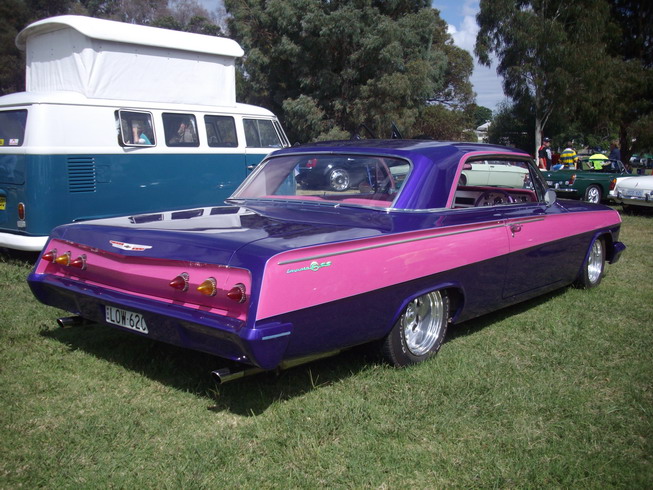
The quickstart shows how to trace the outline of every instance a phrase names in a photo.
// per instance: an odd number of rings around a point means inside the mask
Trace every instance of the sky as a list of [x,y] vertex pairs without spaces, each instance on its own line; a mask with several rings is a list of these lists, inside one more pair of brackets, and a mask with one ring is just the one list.
[[[473,52],[478,27],[475,17],[479,9],[479,0],[432,0],[432,6],[440,11],[440,15],[448,24],[449,32],[454,41],[455,45],[470,52],[475,62],[474,70],[471,79],[477,97],[476,101],[477,105],[487,107],[493,111],[497,111],[497,105],[505,99],[501,85],[501,80],[496,74],[496,65],[488,68],[478,64]],[[198,0],[198,2],[210,12],[214,12],[223,0]]]

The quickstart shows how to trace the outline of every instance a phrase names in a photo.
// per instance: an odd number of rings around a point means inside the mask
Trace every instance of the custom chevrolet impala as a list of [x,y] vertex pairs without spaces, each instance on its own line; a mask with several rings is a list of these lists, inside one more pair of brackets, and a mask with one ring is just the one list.
[[[223,206],[111,218],[56,227],[28,280],[33,293],[41,302],[69,311],[76,316],[59,320],[62,325],[83,320],[104,324],[139,335],[219,356],[243,364],[243,371],[215,370],[214,375],[223,381],[253,372],[283,368],[373,341],[391,365],[404,366],[426,360],[440,349],[448,326],[574,283],[586,289],[599,285],[607,262],[615,263],[626,246],[619,242],[620,218],[618,212],[599,204],[557,200],[528,155],[505,147],[476,144],[394,140],[370,140],[304,145],[274,152],[251,174]],[[356,184],[334,190],[330,183],[302,185],[298,170],[317,160],[357,175]],[[471,185],[474,169],[482,167],[484,185]],[[493,166],[501,171],[488,178]]]

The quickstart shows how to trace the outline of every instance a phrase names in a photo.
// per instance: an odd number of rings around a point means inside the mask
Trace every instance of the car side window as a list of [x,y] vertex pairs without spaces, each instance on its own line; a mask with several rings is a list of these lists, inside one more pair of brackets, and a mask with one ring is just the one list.
[[118,128],[119,145],[123,146],[132,147],[147,147],[156,145],[156,140],[152,118],[152,114],[147,112],[120,110],[116,112]]
[[532,165],[523,160],[498,159],[491,159],[470,161],[464,164],[457,186],[453,204],[454,208],[506,205],[535,202],[539,202],[543,197],[543,189]]
[[162,115],[166,145],[170,147],[195,147],[199,146],[199,142],[196,119],[193,114],[163,113]]
[[207,115],[204,117],[207,134],[208,147],[238,147],[238,142],[234,118],[230,116],[223,116]]
[[243,119],[247,147],[260,148],[280,148],[283,146],[280,137],[275,128],[272,120],[254,119]]

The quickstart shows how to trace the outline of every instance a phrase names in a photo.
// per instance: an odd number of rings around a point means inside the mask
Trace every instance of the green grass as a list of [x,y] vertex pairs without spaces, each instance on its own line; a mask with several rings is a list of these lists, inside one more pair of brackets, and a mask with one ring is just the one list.
[[621,239],[629,247],[618,264],[609,267],[601,287],[587,291],[568,288],[450,329],[449,339],[434,360],[402,371],[386,366],[360,348],[275,375],[265,374],[217,387],[207,373],[223,365],[218,359],[143,339],[101,326],[58,329],[54,320],[65,313],[37,304],[24,281],[31,264],[13,254],[0,256],[0,488],[79,487],[153,488],[282,487],[597,487],[650,488],[653,478],[653,307],[653,215],[625,216]]

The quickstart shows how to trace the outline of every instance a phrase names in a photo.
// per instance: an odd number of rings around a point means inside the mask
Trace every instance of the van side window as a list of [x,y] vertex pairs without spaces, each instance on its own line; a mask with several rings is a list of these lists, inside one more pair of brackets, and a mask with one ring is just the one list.
[[22,146],[24,141],[24,137],[27,115],[27,110],[0,111],[0,146]]
[[229,116],[222,116],[206,115],[204,118],[206,127],[208,146],[211,147],[238,147],[238,142],[234,118]]
[[162,115],[166,145],[172,147],[195,147],[199,146],[199,142],[196,119],[194,115],[190,114],[183,114],[163,113]]
[[148,112],[143,112],[120,110],[117,114],[119,129],[119,143],[123,146],[134,146],[138,147],[149,146],[154,146],[156,143],[154,129],[152,121],[152,114]]
[[273,124],[273,120],[251,119],[243,119],[246,138],[247,147],[264,148],[279,148],[283,146],[279,136]]

